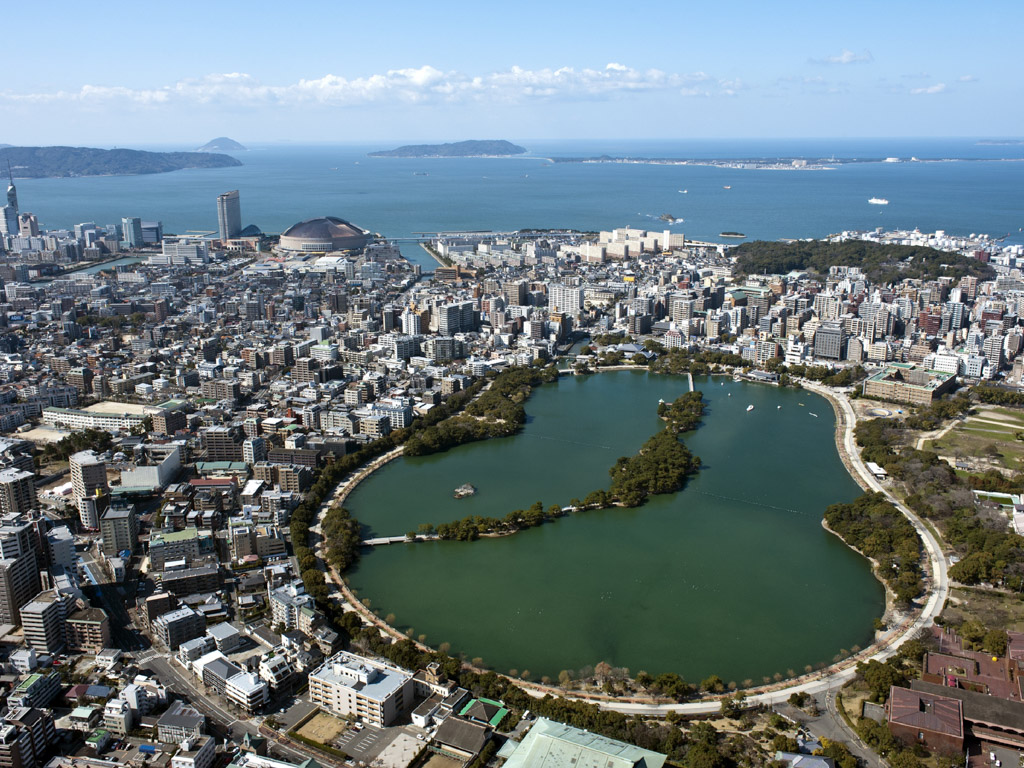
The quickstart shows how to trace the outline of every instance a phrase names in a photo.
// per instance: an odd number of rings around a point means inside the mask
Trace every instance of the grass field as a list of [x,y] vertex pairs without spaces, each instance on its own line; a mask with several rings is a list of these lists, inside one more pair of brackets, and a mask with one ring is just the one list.
[[1018,433],[1024,434],[1024,413],[1012,409],[995,406],[981,406],[963,422],[958,424],[940,439],[926,442],[925,448],[946,456],[965,459],[972,462],[988,463],[1012,470],[1024,470],[1024,441],[1016,439]]
[[323,713],[319,713],[298,731],[299,735],[321,744],[328,744],[345,730],[347,722]]

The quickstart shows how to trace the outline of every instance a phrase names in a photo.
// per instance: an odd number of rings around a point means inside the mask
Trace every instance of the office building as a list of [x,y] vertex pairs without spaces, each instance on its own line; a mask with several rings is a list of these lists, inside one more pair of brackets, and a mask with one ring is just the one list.
[[142,248],[145,244],[142,228],[142,218],[134,217],[122,218],[122,241],[127,249],[133,249]]
[[308,676],[310,701],[338,717],[354,716],[380,727],[387,727],[413,702],[413,680],[410,674],[396,667],[382,662],[370,660],[347,652],[340,652]]
[[234,190],[217,196],[217,208],[219,235],[221,241],[238,237],[242,230],[241,221],[239,190]]

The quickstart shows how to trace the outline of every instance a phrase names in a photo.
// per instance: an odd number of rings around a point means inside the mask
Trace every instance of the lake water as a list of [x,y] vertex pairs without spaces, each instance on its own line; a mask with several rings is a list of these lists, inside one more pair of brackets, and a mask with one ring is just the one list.
[[[386,546],[367,551],[350,581],[381,615],[395,614],[397,627],[425,634],[433,646],[449,641],[453,651],[480,658],[499,671],[528,669],[536,677],[603,661],[655,674],[673,670],[694,681],[713,673],[738,682],[829,661],[841,650],[872,642],[871,621],[884,611],[884,594],[865,561],[820,527],[822,512],[829,504],[853,499],[861,492],[844,469],[835,449],[833,412],[828,402],[809,392],[697,378],[709,407],[702,426],[684,439],[705,465],[679,494],[657,497],[634,510],[613,509],[579,514],[512,536],[468,543],[442,542]],[[537,389],[526,405],[530,420],[519,436],[463,446],[435,456],[397,460],[360,486],[346,504],[372,535],[399,535],[426,522],[437,524],[469,515],[501,515],[537,502],[562,504],[609,484],[607,471],[618,456],[631,454],[663,424],[655,417],[658,399],[672,400],[687,389],[686,378],[618,372],[562,380]],[[479,488],[476,497],[454,501],[452,490],[467,481]]]

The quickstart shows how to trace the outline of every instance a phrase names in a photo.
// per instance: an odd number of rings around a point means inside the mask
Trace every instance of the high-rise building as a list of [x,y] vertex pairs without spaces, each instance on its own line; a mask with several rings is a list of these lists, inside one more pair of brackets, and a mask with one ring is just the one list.
[[18,214],[18,231],[21,236],[27,238],[40,236],[40,232],[38,220],[35,214],[29,213]]
[[8,165],[9,185],[6,191],[7,205],[13,208],[16,217],[18,213],[18,201],[16,188],[14,184],[10,162],[8,159]]
[[124,550],[134,551],[138,544],[138,523],[135,511],[134,505],[107,508],[100,520],[101,542],[101,550],[105,555],[114,556]]
[[233,238],[238,237],[241,232],[240,196],[238,190],[235,190],[222,194],[217,197],[217,208],[219,232],[219,236],[222,241]]
[[46,758],[58,741],[52,715],[48,710],[41,708],[14,707],[10,709],[0,725],[0,766],[12,768],[36,768],[44,763]]
[[142,228],[142,222],[141,218],[135,217],[122,218],[122,238],[124,243],[127,248],[139,248],[143,247],[145,243]]
[[86,450],[72,454],[69,461],[73,495],[77,499],[95,495],[97,490],[105,494],[108,490],[106,464],[94,451]]
[[0,211],[0,235],[6,235],[15,236],[19,234],[18,214],[15,207],[6,204]]
[[22,514],[37,507],[37,500],[34,473],[16,469],[5,469],[0,472],[0,514],[4,515],[13,514]]
[[64,626],[67,615],[67,601],[54,589],[37,594],[31,601],[21,607],[20,611],[25,643],[40,653],[54,654],[62,650],[65,646]]
[[34,552],[28,552],[18,556],[0,559],[0,624],[21,625],[20,608],[30,601],[39,591],[39,571]]
[[583,291],[579,286],[568,286],[561,284],[551,284],[548,290],[548,307],[550,312],[556,312],[578,318],[582,307]]

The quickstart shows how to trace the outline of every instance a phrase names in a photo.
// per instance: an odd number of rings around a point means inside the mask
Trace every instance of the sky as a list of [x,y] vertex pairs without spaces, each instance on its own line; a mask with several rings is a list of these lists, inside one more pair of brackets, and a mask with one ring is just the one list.
[[1018,138],[1024,129],[1024,68],[1018,56],[1024,25],[1024,4],[1020,0],[836,2],[691,0],[459,2],[278,1],[54,2],[9,4],[4,10],[6,77],[0,87],[0,142],[17,145],[168,146],[192,148],[222,134],[245,143],[447,141],[474,138],[539,139],[629,139],[973,136]]

